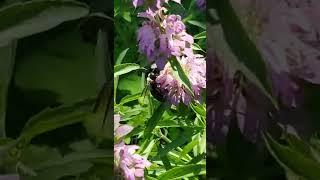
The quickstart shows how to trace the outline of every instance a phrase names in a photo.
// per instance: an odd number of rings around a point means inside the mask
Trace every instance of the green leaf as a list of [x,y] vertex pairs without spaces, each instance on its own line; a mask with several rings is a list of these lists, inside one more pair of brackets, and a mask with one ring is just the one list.
[[157,125],[158,123],[161,119],[163,114],[167,109],[169,107],[170,107],[168,103],[164,102],[165,103],[161,103],[159,107],[156,109],[151,118],[147,121],[146,126],[144,133],[144,137],[145,139],[149,139],[152,134],[152,133],[154,129]]
[[196,51],[199,51],[206,52],[200,47],[201,46],[196,43],[192,44],[192,49]]
[[91,161],[95,159],[113,159],[113,153],[112,151],[100,150],[94,150],[96,151],[84,152],[74,152],[64,156],[63,158],[59,158],[53,159],[53,158],[41,163],[39,163],[33,168],[36,170],[42,170],[50,168],[55,167],[63,166],[70,163],[80,162],[87,161]]
[[93,165],[92,163],[86,162],[74,162],[61,166],[57,166],[46,169],[37,173],[37,176],[33,177],[26,178],[26,180],[44,180],[42,179],[51,180],[58,180],[62,178],[62,177],[71,176],[76,176],[80,174],[81,173],[87,172]]
[[160,157],[165,155],[172,150],[181,146],[188,142],[188,140],[190,140],[193,134],[191,131],[187,131],[184,133],[182,133],[175,139],[170,143],[165,146],[164,148],[160,149],[159,154]]
[[123,12],[122,16],[126,21],[131,22],[131,16],[130,12],[126,12],[128,11],[124,12]]
[[130,95],[126,96],[123,98],[121,100],[119,104],[119,105],[123,105],[130,102],[138,100],[141,96],[141,95],[139,92],[138,94]]
[[98,34],[96,47],[95,49],[95,53],[97,65],[96,71],[97,77],[97,83],[99,87],[103,87],[104,84],[108,81],[112,80],[113,69],[111,64],[110,57],[108,50],[108,43],[107,34],[105,31],[99,30]]
[[46,0],[38,1],[34,0],[34,1],[23,2],[15,3],[4,8],[0,9],[0,46],[3,45],[12,40],[21,38],[45,31],[50,29],[66,21],[74,20],[86,16],[89,12],[88,7],[84,4],[77,1],[64,0],[54,1],[50,0]]
[[187,165],[179,167],[176,167],[169,170],[162,174],[158,177],[158,180],[165,180],[172,179],[170,180],[176,179],[180,179],[197,176],[203,174],[201,175],[205,174],[205,170],[206,166],[204,165],[200,165],[194,164],[196,165]]
[[190,23],[189,24],[199,27],[205,30],[206,30],[206,24],[198,21],[190,20],[186,22]]
[[287,168],[289,169],[296,174],[304,177],[311,180],[316,180],[320,179],[320,163],[318,163],[313,159],[307,157],[303,154],[290,148],[277,143],[268,133],[267,136],[264,136],[265,141],[267,146],[269,150],[273,156],[278,162],[281,165],[286,169]]
[[[240,62],[244,64],[246,68],[252,72],[259,82],[257,84],[258,86],[262,85],[263,90],[268,94],[272,94],[271,88],[267,76],[267,69],[263,59],[260,53],[253,42],[251,41],[230,3],[229,0],[217,0],[215,3],[218,16],[219,16],[224,33],[224,39],[228,42],[229,46],[233,52]],[[273,99],[268,95],[271,100],[277,108],[277,105]]]
[[186,74],[180,64],[176,58],[171,58],[169,61],[172,68],[174,77],[182,84],[183,84],[186,89],[193,95],[194,95],[194,93],[192,89],[192,86],[187,75]]
[[68,106],[67,105],[54,108],[48,108],[44,110],[38,114],[32,117],[27,123],[22,131],[19,139],[27,142],[24,143],[27,143],[34,137],[43,133],[59,128],[77,123],[84,121],[88,116],[91,112],[93,107],[94,101],[90,100],[85,101],[81,102]]
[[88,152],[96,149],[96,148],[92,142],[90,140],[86,139],[84,140],[80,140],[82,141],[75,142],[69,145],[69,146],[73,151],[80,152]]
[[310,149],[307,143],[305,143],[305,142],[294,135],[292,134],[287,134],[286,136],[286,140],[288,143],[290,147],[291,148],[296,151],[307,156],[311,157],[310,154]]
[[180,157],[183,157],[191,151],[192,151],[195,146],[198,145],[199,141],[198,139],[195,139],[193,140],[184,147],[180,155]]
[[119,55],[117,59],[115,64],[118,65],[120,65],[121,64],[129,49],[128,47],[127,49],[123,50]]
[[98,92],[101,90],[101,85],[105,78],[105,74],[101,72],[102,68],[96,57],[95,50],[95,45],[82,41],[82,38],[78,28],[77,29],[78,22],[69,23],[59,29],[44,33],[35,36],[29,37],[19,41],[19,46],[20,52],[16,63],[14,80],[17,87],[23,90],[23,94],[27,99],[29,101],[33,103],[49,105],[60,103],[71,104],[82,100],[89,97],[96,97]]
[[[162,161],[164,166],[166,170],[168,170],[172,168],[170,161],[167,154],[163,154],[165,155],[160,156],[161,161]],[[159,147],[158,150],[159,152],[163,150],[163,148]]]
[[141,68],[138,64],[132,63],[123,63],[125,64],[116,65],[114,68],[114,77],[117,77],[121,75],[129,73],[133,71],[141,69]]
[[190,161],[189,160],[188,164],[196,164],[202,161],[205,161],[206,155],[206,153],[202,153],[204,154],[200,154],[196,156]]
[[206,117],[206,110],[204,106],[198,103],[194,102],[192,102],[190,107],[192,108],[194,112],[203,117]]
[[47,161],[51,159],[57,159],[62,158],[61,154],[59,153],[58,149],[51,148],[47,147],[42,147],[38,146],[30,145],[22,151],[21,157],[20,161],[24,163],[27,166],[33,169],[35,167],[40,163]]
[[200,32],[199,34],[194,35],[194,39],[203,39],[207,38],[206,31],[202,31],[204,32]]

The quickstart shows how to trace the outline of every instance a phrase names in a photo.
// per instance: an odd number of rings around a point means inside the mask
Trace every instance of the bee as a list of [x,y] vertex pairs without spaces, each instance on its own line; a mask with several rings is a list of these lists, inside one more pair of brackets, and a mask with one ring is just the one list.
[[163,92],[160,88],[160,84],[156,82],[156,78],[160,75],[160,71],[156,66],[154,63],[151,67],[151,68],[146,75],[147,75],[146,80],[147,78],[147,86],[144,91],[143,93],[145,93],[146,89],[149,87],[150,92],[152,96],[156,99],[161,102],[164,102],[165,100],[165,96]]

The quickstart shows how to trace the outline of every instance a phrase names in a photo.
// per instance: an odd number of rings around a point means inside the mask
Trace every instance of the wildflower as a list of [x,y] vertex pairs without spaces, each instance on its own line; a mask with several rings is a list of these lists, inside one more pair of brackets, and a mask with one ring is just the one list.
[[173,104],[178,105],[181,101],[187,105],[193,100],[199,100],[200,96],[201,90],[206,88],[206,63],[202,55],[194,55],[192,56],[184,56],[178,59],[189,80],[191,84],[194,97],[187,89],[182,83],[178,81],[174,75],[174,73],[170,63],[167,63],[163,70],[161,71],[159,76],[157,77],[156,81],[159,85],[159,87],[167,99],[169,101]]
[[201,10],[205,10],[206,8],[206,0],[197,0],[196,2],[199,9]]
[[283,1],[273,0],[266,1],[258,0],[253,3],[249,0],[246,4],[241,1],[234,1],[232,2],[252,40],[255,42],[263,57],[268,67],[271,77],[274,95],[278,97],[282,104],[291,107],[295,107],[300,104],[301,98],[302,86],[299,81],[304,80],[314,84],[320,84],[320,73],[318,70],[320,67],[320,53],[319,49],[320,45],[320,27],[318,21],[320,15],[319,11],[320,5],[320,1],[312,0],[300,0],[302,1],[292,0]]
[[[153,6],[154,7],[160,8],[161,7],[163,3],[167,3],[170,1],[168,0],[133,0],[133,4],[135,8],[136,7],[143,5],[146,2],[149,7]],[[170,0],[175,2],[181,4],[181,0]]]
[[151,166],[151,163],[143,157],[135,153],[136,150],[140,147],[136,145],[125,145],[123,142],[114,146],[114,155],[116,170],[117,171],[122,174],[125,179],[128,180],[144,179],[144,169]]
[[192,47],[191,46],[194,42],[193,37],[186,32],[186,28],[184,24],[181,20],[181,16],[177,15],[165,15],[166,8],[161,8],[160,10],[154,11],[150,9],[142,13],[139,13],[138,17],[143,17],[147,19],[143,24],[141,28],[139,28],[138,33],[139,51],[147,56],[148,60],[156,63],[159,69],[163,69],[166,63],[166,60],[173,56],[180,56],[184,55],[188,56],[193,55]]
[[133,127],[132,126],[120,124],[120,115],[116,114],[115,116],[114,114],[114,133],[115,139],[120,139],[131,132],[133,129]]

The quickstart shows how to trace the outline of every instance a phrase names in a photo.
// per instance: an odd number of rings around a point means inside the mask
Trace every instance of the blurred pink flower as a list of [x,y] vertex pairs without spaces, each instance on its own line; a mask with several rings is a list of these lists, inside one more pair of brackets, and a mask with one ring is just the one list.
[[161,8],[155,11],[149,9],[141,13],[137,16],[147,18],[140,29],[139,27],[138,33],[139,51],[147,56],[148,60],[156,63],[159,69],[163,69],[166,63],[167,59],[173,56],[180,56],[184,55],[188,56],[193,55],[192,47],[191,46],[194,42],[193,37],[186,32],[186,28],[179,15],[165,15],[166,10],[165,8]]
[[264,9],[261,15],[261,31],[258,37],[258,45],[261,52],[266,61],[271,67],[274,90],[276,95],[280,96],[284,104],[291,106],[297,106],[297,100],[294,95],[301,90],[295,79],[302,79],[315,84],[320,84],[320,27],[318,22],[320,17],[320,1],[312,0],[291,0],[285,1],[281,1],[272,1],[258,4],[258,9]]
[[196,0],[197,5],[200,10],[205,10],[206,8],[206,0]]
[[129,125],[121,124],[120,123],[121,118],[120,115],[116,114],[114,116],[114,136],[116,140],[119,140],[120,139],[131,132],[133,129],[133,127]]
[[[167,3],[170,1],[168,0],[148,0],[150,1],[146,0],[133,0],[133,4],[135,8],[136,7],[143,5],[145,1],[153,3],[152,2],[154,3],[150,5],[158,8],[160,8],[161,7],[163,3]],[[177,3],[181,4],[181,0],[170,0],[173,1]]]
[[206,88],[206,63],[202,55],[194,55],[185,57],[177,58],[186,74],[189,78],[189,80],[192,86],[192,90],[195,96],[194,98],[191,93],[187,90],[185,86],[178,81],[174,75],[174,73],[170,63],[167,63],[164,69],[160,73],[156,80],[162,92],[165,96],[172,104],[176,105],[182,102],[187,105],[193,100],[199,100],[200,96],[201,90]]
[[120,172],[126,180],[129,180],[144,179],[144,169],[151,166],[151,164],[148,160],[141,156],[135,153],[136,150],[139,149],[139,146],[133,145],[125,145],[123,142],[114,146],[114,155],[116,170]]

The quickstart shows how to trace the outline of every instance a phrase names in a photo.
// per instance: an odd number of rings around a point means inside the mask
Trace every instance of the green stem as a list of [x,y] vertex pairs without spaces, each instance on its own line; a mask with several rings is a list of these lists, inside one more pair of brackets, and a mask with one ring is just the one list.
[[8,89],[12,76],[15,60],[15,53],[17,41],[13,41],[4,46],[0,47],[0,55],[1,59],[0,64],[0,135],[1,139],[6,137],[6,133],[5,129],[6,123],[5,124],[6,119],[7,103],[7,99]]
[[[159,131],[158,130],[157,134],[160,138],[164,140],[165,142],[170,143],[172,142],[169,138],[164,135]],[[183,150],[183,149],[179,147],[175,148],[180,152],[184,151]],[[192,158],[190,155],[186,154],[186,156],[188,159],[189,160],[193,159]]]

